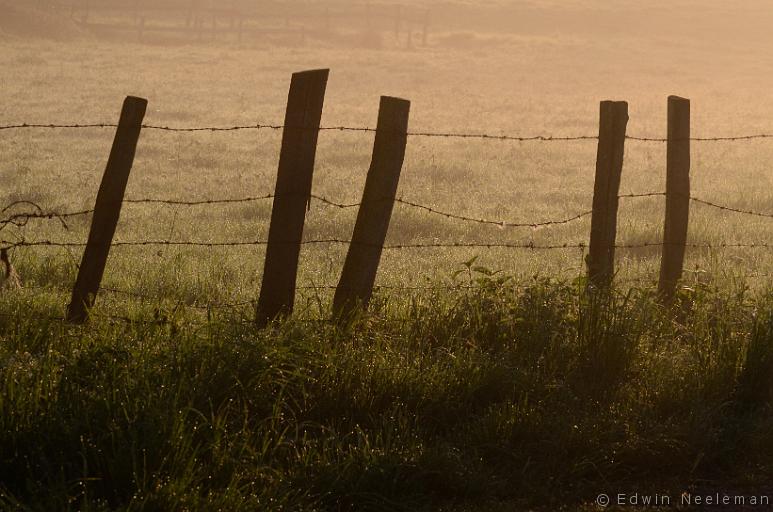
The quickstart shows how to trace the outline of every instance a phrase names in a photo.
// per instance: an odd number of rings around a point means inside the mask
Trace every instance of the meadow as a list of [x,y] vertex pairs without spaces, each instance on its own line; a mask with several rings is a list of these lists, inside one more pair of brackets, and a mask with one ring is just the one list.
[[[664,309],[654,297],[660,247],[619,249],[615,293],[601,298],[584,293],[584,251],[463,248],[385,250],[371,312],[346,327],[326,322],[347,246],[304,246],[301,258],[296,316],[263,332],[251,324],[263,266],[263,248],[114,247],[91,323],[81,328],[59,323],[76,275],[80,249],[15,247],[10,256],[25,285],[0,297],[0,506],[12,510],[510,510],[589,507],[598,493],[634,490],[676,493],[719,485],[750,493],[760,488],[773,460],[770,410],[773,330],[770,279],[773,255],[767,247],[690,249],[676,310]],[[691,98],[694,137],[720,137],[773,132],[773,102],[769,98],[771,41],[759,34],[760,5],[753,2],[733,12],[712,4],[687,22],[687,11],[656,5],[631,12],[588,1],[526,9],[504,29],[494,1],[479,9],[460,2],[442,13],[428,46],[407,48],[388,34],[353,33],[341,40],[197,43],[105,40],[62,29],[55,39],[11,33],[0,38],[0,123],[114,123],[126,94],[149,98],[147,124],[177,127],[281,124],[292,72],[330,67],[323,126],[375,126],[379,95],[411,99],[410,131],[565,136],[597,134],[599,100],[628,100],[630,136],[664,138],[668,94]],[[591,209],[596,141],[530,142],[410,137],[398,197],[461,215],[523,223],[563,219]],[[141,138],[126,197],[198,200],[262,196],[274,190],[281,130],[175,133],[146,130]],[[90,209],[93,204],[113,136],[111,128],[0,131],[0,206],[26,200],[58,213]],[[271,201],[207,206],[125,204],[115,239],[217,242],[266,239]],[[691,178],[693,195],[731,207],[771,214],[773,143],[764,139],[739,142],[693,142]],[[536,245],[577,244],[588,240],[591,219],[541,229],[496,227],[455,221],[397,204],[387,244],[532,242]],[[342,204],[359,202],[372,148],[373,134],[330,131],[320,133],[313,192]],[[690,243],[717,245],[773,242],[773,220],[691,205]],[[661,192],[665,189],[665,143],[627,141],[621,194]],[[634,245],[662,240],[663,197],[622,199],[617,242]],[[84,242],[90,217],[6,225],[0,232],[4,244],[40,240]],[[311,201],[305,238],[350,238],[356,212]],[[19,204],[2,215],[27,210]]]

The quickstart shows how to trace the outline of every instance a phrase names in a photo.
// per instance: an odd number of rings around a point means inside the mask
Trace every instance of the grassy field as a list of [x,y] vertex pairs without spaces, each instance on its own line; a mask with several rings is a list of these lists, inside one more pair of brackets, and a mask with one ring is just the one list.
[[444,510],[465,511],[595,509],[591,504],[599,493],[656,493],[672,496],[675,504],[682,492],[768,494],[773,438],[773,417],[770,412],[773,326],[770,301],[758,302],[745,295],[704,292],[690,300],[679,318],[670,318],[644,293],[600,301],[581,296],[575,287],[536,282],[523,293],[488,280],[475,292],[436,294],[406,306],[382,305],[381,312],[347,329],[298,320],[259,333],[238,318],[195,326],[184,320],[163,325],[115,325],[99,322],[84,330],[29,318],[29,304],[3,304],[3,331],[0,415],[0,506],[8,510]]
[[[773,462],[770,409],[772,252],[767,248],[688,250],[686,276],[676,312],[664,311],[651,296],[659,263],[658,247],[618,251],[617,293],[606,300],[582,293],[582,250],[415,249],[384,252],[372,314],[346,329],[325,324],[346,246],[306,246],[302,252],[296,318],[259,334],[249,325],[262,274],[263,248],[117,247],[112,251],[103,285],[125,293],[102,293],[87,328],[66,327],[53,319],[64,313],[81,251],[19,247],[10,254],[25,286],[0,296],[0,507],[36,510],[500,510],[578,508],[602,492],[679,492],[716,486],[754,492]],[[322,125],[374,126],[380,94],[412,100],[411,131],[570,136],[597,134],[599,100],[629,100],[629,135],[665,137],[666,96],[676,94],[692,99],[694,137],[714,137],[773,132],[770,42],[760,27],[770,8],[752,1],[734,11],[712,2],[691,17],[692,6],[587,2],[512,7],[502,2],[439,6],[429,46],[407,48],[388,33],[354,33],[345,40],[312,39],[303,46],[280,41],[208,44],[104,41],[59,24],[50,39],[0,27],[0,124],[115,122],[124,96],[134,94],[150,100],[146,123],[178,127],[281,124],[291,72],[322,67],[331,69]],[[463,215],[525,223],[567,218],[591,208],[596,142],[510,142],[410,137],[399,193],[405,199]],[[274,184],[282,132],[169,133],[144,131],[127,192],[128,198],[217,199],[270,194]],[[92,208],[113,135],[110,129],[66,130],[0,131],[0,207],[22,199],[59,213]],[[266,239],[271,202],[226,206],[125,205],[116,237],[122,241],[165,239],[210,242]],[[693,142],[693,195],[732,207],[771,213],[773,142]],[[453,221],[397,204],[386,243],[507,242],[545,245],[588,242],[589,218],[547,229],[510,229]],[[313,192],[344,204],[359,201],[373,141],[369,133],[321,133]],[[773,220],[692,205],[689,242],[698,244],[773,243]],[[665,144],[628,141],[621,193],[662,192],[665,185]],[[627,245],[661,241],[663,198],[622,201],[617,242]],[[3,227],[1,240],[84,242],[89,217]],[[356,212],[311,202],[305,238],[350,238]],[[459,285],[474,289],[418,290]]]

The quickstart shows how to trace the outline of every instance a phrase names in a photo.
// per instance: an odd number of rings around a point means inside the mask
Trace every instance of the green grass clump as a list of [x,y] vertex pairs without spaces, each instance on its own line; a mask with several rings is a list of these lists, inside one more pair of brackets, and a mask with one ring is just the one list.
[[705,286],[682,292],[674,310],[665,310],[646,289],[606,295],[585,293],[582,284],[536,279],[518,288],[505,279],[485,276],[473,288],[422,294],[406,300],[386,295],[375,297],[373,313],[344,326],[306,317],[293,318],[260,332],[238,318],[211,316],[206,323],[179,320],[159,322],[139,309],[128,323],[97,320],[85,327],[69,327],[55,320],[41,320],[53,307],[39,300],[4,297],[0,323],[0,508],[11,510],[375,510],[487,510],[496,502],[511,508],[578,506],[600,493],[626,488],[680,491],[694,482],[721,481],[725,487],[753,485],[773,467],[773,415],[770,408],[773,385],[773,302],[769,293],[725,292]]

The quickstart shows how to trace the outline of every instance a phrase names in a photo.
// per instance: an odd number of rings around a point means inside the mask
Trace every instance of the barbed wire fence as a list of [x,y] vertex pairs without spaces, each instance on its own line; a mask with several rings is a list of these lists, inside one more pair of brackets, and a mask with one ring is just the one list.
[[[599,135],[556,136],[552,135],[525,135],[451,132],[413,131],[407,131],[408,137],[433,138],[472,139],[519,142],[559,142],[582,141],[598,141]],[[264,130],[281,131],[287,128],[299,128],[282,124],[264,124],[258,123],[250,125],[189,127],[176,127],[160,125],[146,124],[141,125],[142,130],[149,130],[184,133],[199,132],[223,132]],[[773,133],[759,133],[733,136],[699,137],[691,137],[684,139],[674,139],[626,135],[625,140],[641,142],[666,143],[670,140],[688,140],[694,142],[732,142],[747,141],[773,138]],[[30,129],[77,129],[118,128],[118,123],[76,123],[72,124],[62,123],[21,123],[0,125],[0,131]],[[327,131],[342,132],[376,133],[377,129],[370,127],[355,127],[343,126],[322,126],[315,129],[323,133]]]
[[[773,248],[773,241],[761,240],[742,243],[710,243],[668,239],[631,243],[617,243],[614,223],[595,245],[603,248],[594,256],[594,226],[599,218],[609,221],[611,211],[616,219],[618,200],[663,197],[666,201],[666,225],[676,221],[686,227],[687,217],[669,219],[669,205],[695,204],[728,213],[773,219],[773,212],[756,211],[698,197],[689,193],[689,180],[686,189],[674,187],[671,173],[685,173],[684,166],[669,161],[666,191],[619,194],[619,175],[622,170],[622,160],[616,164],[608,157],[605,169],[600,162],[620,148],[625,141],[667,143],[670,149],[689,151],[690,142],[739,142],[773,138],[773,134],[764,133],[721,137],[694,137],[675,134],[669,129],[669,137],[663,138],[632,136],[625,133],[625,128],[605,132],[605,112],[603,103],[599,135],[564,136],[439,132],[386,131],[383,127],[315,126],[295,126],[289,123],[199,127],[171,127],[135,122],[135,144],[141,130],[155,130],[169,132],[231,132],[247,130],[270,130],[293,134],[305,144],[312,138],[315,151],[317,133],[327,131],[368,133],[394,140],[404,148],[408,137],[485,140],[519,142],[546,142],[596,141],[599,145],[596,182],[618,175],[617,186],[612,188],[614,193],[601,197],[595,190],[593,208],[553,219],[524,221],[474,217],[387,193],[383,197],[364,194],[361,202],[347,203],[309,192],[297,194],[277,191],[260,195],[231,198],[212,198],[191,200],[145,197],[124,199],[122,190],[118,201],[113,200],[108,208],[119,212],[121,204],[158,204],[188,207],[200,207],[273,201],[275,211],[282,202],[293,202],[307,207],[313,200],[333,209],[358,209],[358,225],[363,211],[388,204],[387,222],[394,206],[411,209],[452,221],[510,229],[533,229],[567,225],[589,217],[592,221],[591,240],[544,244],[529,240],[505,241],[447,241],[386,243],[382,240],[372,243],[357,236],[357,226],[353,238],[298,239],[293,242],[298,247],[339,245],[348,246],[350,251],[375,251],[377,260],[383,250],[394,251],[414,249],[501,249],[537,251],[579,250],[585,259],[598,259],[598,254],[612,255],[612,263],[601,270],[602,278],[595,281],[600,285],[614,274],[614,250],[662,248],[664,261],[672,249],[683,251],[678,263],[680,277],[683,270],[684,250],[688,248],[713,251],[731,248],[767,250]],[[14,201],[1,210],[0,233],[9,226],[23,227],[33,220],[51,220],[68,229],[68,219],[91,216],[93,224],[100,211],[99,203],[95,208],[72,211],[49,210],[32,201]],[[108,248],[157,246],[219,248],[272,246],[271,233],[267,239],[208,241],[163,239],[147,240],[110,240]],[[25,123],[0,125],[0,131],[43,129],[117,129],[115,145],[120,143],[122,129],[126,130],[123,111],[120,123],[48,124]],[[27,240],[22,237],[17,240],[0,239],[1,248],[85,248],[87,253],[94,243],[43,239]],[[417,286],[374,286],[375,269],[365,290],[360,296],[366,305],[374,289],[399,291],[462,290],[476,288],[462,284]],[[231,309],[260,306],[258,300],[242,300],[234,302],[208,303],[189,302],[187,306],[202,310]],[[95,290],[151,302],[160,297],[98,285]],[[344,279],[337,285],[293,286],[292,292],[303,290],[341,292]],[[588,261],[588,277],[594,280],[592,261]],[[748,277],[767,277],[767,273],[755,272]],[[379,167],[374,148],[374,160],[371,171]],[[681,120],[668,118],[670,127]],[[616,115],[610,111],[606,115],[608,121]],[[664,287],[662,274],[659,289]],[[581,266],[572,270],[583,272]],[[288,103],[288,119],[291,107]]]
[[[543,245],[532,242],[503,243],[483,242],[435,242],[431,243],[389,244],[382,247],[387,250],[444,248],[519,249],[541,251],[576,249],[585,252],[588,248],[585,242]],[[526,228],[545,227],[567,224],[591,215],[592,211],[583,212],[565,219],[549,220],[537,222],[515,222],[507,220],[477,218],[446,212],[398,197],[395,202],[435,215],[459,221],[511,228]],[[5,212],[20,206],[32,207],[36,211],[17,213],[0,220],[0,232],[6,225],[25,226],[31,219],[53,220],[58,221],[67,229],[65,219],[93,214],[94,209],[71,212],[48,211],[32,201],[15,201],[1,210]],[[174,199],[149,198],[125,199],[126,204],[163,204],[190,207],[250,203],[274,198],[274,193],[250,197],[186,201]],[[112,247],[181,246],[211,248],[222,247],[265,246],[268,240],[244,240],[225,242],[204,242],[161,240],[144,240],[133,242],[114,242]],[[385,285],[375,286],[376,290],[392,292],[445,292],[477,290],[479,286],[456,284],[413,286],[395,286]],[[86,248],[86,243],[44,240],[32,241],[16,241],[0,240],[0,246],[7,248],[20,247]],[[256,306],[255,299],[230,302],[209,302],[185,301],[184,306],[203,311],[236,309]],[[101,287],[100,291],[131,298],[150,304],[158,304],[164,297],[109,287]],[[688,244],[688,247],[712,250],[736,248],[772,249],[773,245],[759,242],[742,244]],[[771,214],[736,208],[692,197],[691,201],[724,211],[769,218],[773,218]],[[312,198],[323,204],[334,208],[347,209],[359,207],[362,203],[341,203],[313,193]],[[348,239],[313,239],[301,241],[303,245],[348,245],[353,242]],[[645,242],[633,244],[614,244],[617,249],[637,249],[664,246],[663,242]],[[666,192],[651,192],[636,194],[620,194],[619,199],[634,198],[664,197]],[[335,291],[336,285],[297,286],[298,291]],[[771,274],[753,273],[744,276],[748,278],[768,278]],[[578,266],[567,270],[581,273],[584,267]],[[127,322],[126,317],[121,317],[120,322]],[[63,321],[64,317],[51,317]]]

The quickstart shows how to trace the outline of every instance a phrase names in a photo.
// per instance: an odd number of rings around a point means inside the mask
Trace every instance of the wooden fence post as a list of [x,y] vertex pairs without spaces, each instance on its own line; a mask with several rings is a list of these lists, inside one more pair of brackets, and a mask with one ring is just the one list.
[[406,149],[410,102],[402,99],[382,96],[381,100],[371,165],[368,173],[351,243],[335,295],[333,307],[335,316],[345,318],[358,307],[366,307],[371,297],[374,283],[390,221]]
[[430,9],[426,9],[423,19],[422,34],[422,46],[427,46],[428,42],[428,36],[430,20]]
[[310,197],[317,142],[329,70],[315,70],[293,74],[287,105],[282,143],[261,288],[257,309],[256,322],[262,328],[278,316],[291,313],[293,309],[299,256],[307,207]]
[[395,6],[394,29],[395,38],[399,40],[401,29],[402,24],[403,6],[399,4]]
[[143,42],[144,38],[145,18],[145,16],[141,16],[140,18],[139,16],[138,29],[138,38],[140,42]]
[[600,121],[593,203],[589,252],[587,259],[588,275],[590,284],[598,288],[605,288],[610,285],[614,272],[616,233],[619,192],[624,156],[624,149],[628,116],[628,106],[626,102],[603,101],[600,106]]
[[187,10],[186,27],[196,29],[199,24],[199,20],[203,20],[204,16],[202,11],[201,4],[200,0],[190,0]]
[[110,249],[120,215],[124,195],[133,161],[147,106],[147,100],[134,97],[127,97],[124,102],[113,144],[97,196],[88,240],[78,274],[67,313],[67,321],[73,323],[84,323],[88,317],[88,310],[93,306],[100,287]]
[[690,197],[690,108],[690,100],[671,95],[668,99],[668,124],[666,196],[664,235],[659,282],[659,294],[664,303],[671,303],[676,292],[676,286],[682,275],[686,248],[689,219]]
[[91,9],[91,4],[90,0],[86,0],[83,7],[84,7],[84,11],[82,17],[82,23],[84,24],[88,23],[89,18]]

